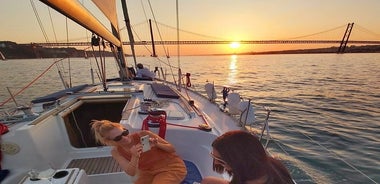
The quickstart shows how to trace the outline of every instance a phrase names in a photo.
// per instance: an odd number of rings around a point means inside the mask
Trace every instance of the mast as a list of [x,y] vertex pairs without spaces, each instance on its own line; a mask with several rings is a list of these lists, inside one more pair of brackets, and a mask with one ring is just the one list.
[[[118,22],[117,19],[117,15],[116,4],[115,0],[92,0],[92,1],[103,13],[108,19],[110,22],[112,30],[112,34],[120,41],[120,45],[111,45],[111,49],[113,53],[119,68],[119,75],[121,80],[123,81],[132,77],[129,71],[126,66],[126,61],[123,49],[123,44],[121,40]],[[114,46],[116,46],[116,51]]]
[[[132,77],[129,71],[126,67],[126,62],[122,41],[121,44],[116,46],[117,50],[117,57],[115,57],[117,61],[118,66],[120,70],[119,73],[121,81],[122,80],[128,79]],[[113,26],[112,25],[112,30],[113,34],[121,40],[120,38],[120,34],[118,30]]]
[[134,46],[134,39],[130,23],[130,21],[127,8],[126,0],[121,0],[122,7],[124,16],[125,22],[127,29],[130,42],[130,45],[132,54],[134,61],[135,66],[137,66],[136,56]]

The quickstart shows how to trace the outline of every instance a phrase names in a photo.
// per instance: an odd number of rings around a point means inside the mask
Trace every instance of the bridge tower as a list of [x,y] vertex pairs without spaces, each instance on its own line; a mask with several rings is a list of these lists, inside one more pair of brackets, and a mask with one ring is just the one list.
[[347,26],[345,33],[343,37],[339,48],[337,52],[338,54],[340,53],[344,53],[347,45],[347,43],[349,39],[354,23],[349,23]]
[[152,44],[152,50],[153,52],[151,56],[153,57],[157,57],[156,51],[155,50],[155,46],[153,32],[152,26],[151,19],[149,19],[149,23],[150,33]]

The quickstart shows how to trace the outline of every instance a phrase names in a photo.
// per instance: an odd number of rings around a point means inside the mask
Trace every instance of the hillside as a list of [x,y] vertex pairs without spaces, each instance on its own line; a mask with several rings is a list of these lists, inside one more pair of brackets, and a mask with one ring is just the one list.
[[[28,44],[18,44],[14,42],[8,41],[0,41],[0,52],[4,55],[6,59],[23,59],[46,58],[54,58],[77,57],[85,57],[85,51],[83,50],[79,50],[75,48],[51,48],[43,47],[33,44],[34,43]],[[96,52],[86,50],[86,53],[89,57],[94,55],[97,56],[99,55],[99,52],[95,51]],[[104,51],[103,56],[112,56],[114,55],[110,52],[105,52]]]

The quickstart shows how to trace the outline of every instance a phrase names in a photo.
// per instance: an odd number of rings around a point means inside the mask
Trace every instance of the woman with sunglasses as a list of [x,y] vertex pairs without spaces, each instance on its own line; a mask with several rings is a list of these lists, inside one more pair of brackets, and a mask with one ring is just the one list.
[[294,183],[289,172],[283,164],[279,160],[275,159],[268,155],[257,137],[246,131],[235,130],[227,132],[213,141],[212,146],[212,151],[210,154],[213,159],[213,170],[218,173],[221,174],[225,172],[231,176],[231,180],[229,181],[220,178],[212,177],[205,177],[200,184],[292,184]]
[[[168,142],[157,135],[149,131],[143,131],[130,134],[128,130],[123,127],[120,123],[116,123],[106,120],[93,120],[91,125],[97,141],[105,145],[113,146],[111,153],[114,159],[118,162],[120,166],[128,175],[133,176],[137,175],[138,176],[134,184],[179,184],[185,177],[187,173],[185,165],[183,161],[175,152],[175,148]],[[146,135],[149,135],[149,140],[151,149],[143,153],[143,147],[140,142],[140,138]]]

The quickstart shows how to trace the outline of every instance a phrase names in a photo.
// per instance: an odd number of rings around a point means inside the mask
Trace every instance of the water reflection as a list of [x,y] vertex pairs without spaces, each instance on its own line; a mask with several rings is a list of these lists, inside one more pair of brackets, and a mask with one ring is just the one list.
[[238,74],[237,59],[237,55],[232,55],[230,58],[229,70],[228,75],[228,84],[231,85],[236,84],[238,82],[236,78],[237,74]]

